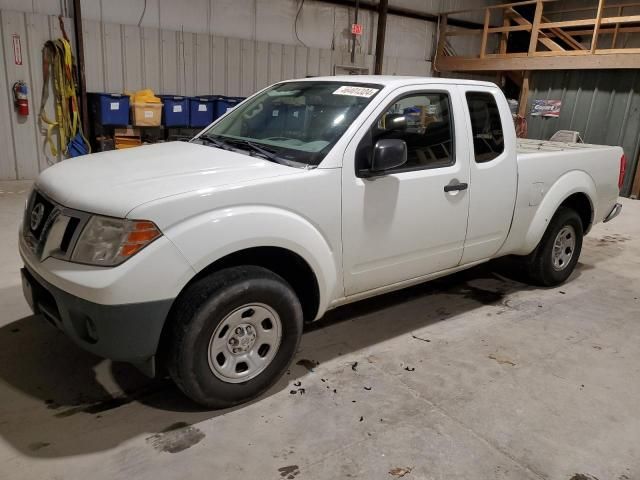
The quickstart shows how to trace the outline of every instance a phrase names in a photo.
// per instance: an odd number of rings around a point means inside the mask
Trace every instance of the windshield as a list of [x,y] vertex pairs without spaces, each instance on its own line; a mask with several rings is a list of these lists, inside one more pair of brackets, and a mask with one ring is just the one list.
[[381,89],[382,85],[326,81],[322,82],[304,81],[277,84],[243,103],[206,131],[199,137],[215,146],[244,149],[277,162],[300,167],[314,167],[319,164],[353,121]]

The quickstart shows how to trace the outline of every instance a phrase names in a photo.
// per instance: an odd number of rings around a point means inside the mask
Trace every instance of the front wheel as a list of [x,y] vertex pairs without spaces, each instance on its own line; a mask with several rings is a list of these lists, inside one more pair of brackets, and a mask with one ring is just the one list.
[[583,239],[583,226],[580,217],[573,209],[560,207],[550,222],[537,248],[528,256],[524,259],[527,275],[533,284],[544,286],[555,286],[564,282],[572,273],[578,261],[581,251]]
[[294,356],[302,333],[303,317],[301,305],[291,286],[279,276],[264,268],[252,266],[243,266],[221,270],[197,281],[182,294],[173,310],[167,365],[171,377],[186,395],[201,405],[212,408],[223,408],[247,401],[259,395],[278,380]]

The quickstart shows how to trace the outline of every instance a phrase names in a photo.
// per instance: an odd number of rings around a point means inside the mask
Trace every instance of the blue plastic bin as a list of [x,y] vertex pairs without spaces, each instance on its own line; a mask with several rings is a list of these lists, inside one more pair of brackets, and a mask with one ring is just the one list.
[[163,102],[163,113],[162,124],[167,127],[185,127],[189,126],[189,101],[188,97],[171,95],[159,95]]
[[98,124],[105,125],[121,126],[129,124],[129,118],[130,100],[127,95],[107,93],[89,93],[92,113]]
[[205,97],[189,97],[189,127],[203,127],[209,125],[214,119],[214,102],[211,98]]
[[231,108],[235,108],[240,102],[245,99],[242,97],[233,97],[221,96],[217,95],[208,97],[214,101],[214,119],[216,119],[223,115]]

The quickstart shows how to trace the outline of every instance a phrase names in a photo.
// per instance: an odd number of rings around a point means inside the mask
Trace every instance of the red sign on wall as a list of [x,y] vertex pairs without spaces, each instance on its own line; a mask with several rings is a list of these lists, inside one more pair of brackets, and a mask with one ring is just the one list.
[[17,34],[13,34],[12,37],[13,43],[14,63],[17,65],[22,65],[22,60],[21,45],[20,36]]
[[362,35],[363,31],[363,27],[362,24],[352,24],[351,29],[351,33],[354,35]]

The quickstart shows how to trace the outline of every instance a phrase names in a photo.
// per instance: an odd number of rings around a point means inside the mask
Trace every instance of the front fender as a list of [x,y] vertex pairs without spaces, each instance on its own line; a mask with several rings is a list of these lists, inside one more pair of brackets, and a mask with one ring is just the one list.
[[575,170],[567,173],[562,176],[551,186],[538,207],[525,235],[521,250],[516,253],[527,254],[534,250],[540,241],[551,219],[561,204],[570,196],[577,193],[583,193],[588,197],[592,208],[592,218],[597,218],[596,205],[595,199],[597,198],[596,187],[594,182],[591,176],[585,172],[580,170]]
[[328,240],[323,236],[319,228],[301,216],[285,209],[266,206],[245,205],[236,207],[230,207],[207,212],[175,225],[164,233],[179,249],[197,273],[216,261],[230,254],[253,247],[280,247],[296,253],[306,261],[313,271],[318,283],[320,298],[318,317],[324,313],[332,299],[340,296],[338,279],[337,260]]

